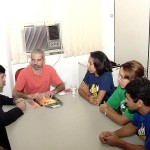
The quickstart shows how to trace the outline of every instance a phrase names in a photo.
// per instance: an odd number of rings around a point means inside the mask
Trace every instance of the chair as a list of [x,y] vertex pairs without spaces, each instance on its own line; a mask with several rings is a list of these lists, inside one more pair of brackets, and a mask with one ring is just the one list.
[[17,70],[15,74],[15,81],[17,81],[18,76],[20,73],[24,68],[21,68]]

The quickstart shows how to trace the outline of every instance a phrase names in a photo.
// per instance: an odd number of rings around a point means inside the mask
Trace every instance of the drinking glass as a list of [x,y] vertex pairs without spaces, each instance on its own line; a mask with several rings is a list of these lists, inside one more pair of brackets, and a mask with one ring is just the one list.
[[73,95],[75,95],[77,91],[77,86],[75,85],[71,85],[71,89],[70,87],[71,93]]

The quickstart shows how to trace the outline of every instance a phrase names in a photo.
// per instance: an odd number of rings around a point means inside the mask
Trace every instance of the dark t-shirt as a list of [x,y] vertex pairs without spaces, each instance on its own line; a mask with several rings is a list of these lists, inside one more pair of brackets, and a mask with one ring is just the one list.
[[132,123],[133,125],[138,127],[138,134],[144,141],[145,139],[145,142],[144,147],[148,150],[150,150],[150,111],[145,115],[144,116],[139,113],[140,112],[135,112],[134,119],[133,117]]
[[111,72],[103,72],[105,73],[100,76],[95,76],[95,74],[91,74],[88,70],[83,80],[89,87],[90,93],[94,95],[97,94],[98,94],[99,91],[102,90],[106,91],[106,93],[103,100],[107,101],[107,100],[111,95],[114,91],[114,85],[113,81],[112,74]]

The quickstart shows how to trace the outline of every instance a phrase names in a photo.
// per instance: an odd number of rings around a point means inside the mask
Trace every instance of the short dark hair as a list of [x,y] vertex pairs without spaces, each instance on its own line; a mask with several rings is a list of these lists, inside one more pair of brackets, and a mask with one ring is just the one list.
[[103,52],[99,51],[93,51],[95,52],[91,52],[90,55],[93,59],[94,65],[94,66],[96,69],[96,73],[99,75],[101,75],[105,72],[112,72],[112,67],[110,62],[108,58]]
[[130,96],[133,100],[136,103],[139,99],[143,101],[144,105],[149,106],[150,106],[150,82],[147,78],[143,77],[144,78],[139,78],[135,80],[130,81],[126,86],[125,89],[126,89],[126,93],[130,95]]
[[5,73],[5,69],[1,64],[0,67],[0,74]]

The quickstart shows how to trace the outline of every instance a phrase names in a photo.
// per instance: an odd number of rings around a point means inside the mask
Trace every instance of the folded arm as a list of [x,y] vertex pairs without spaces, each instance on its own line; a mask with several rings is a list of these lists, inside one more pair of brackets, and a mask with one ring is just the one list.
[[136,129],[138,128],[131,123],[128,123],[128,124],[118,130],[117,130],[114,132],[106,131],[101,133],[99,137],[99,141],[100,139],[101,143],[106,144],[117,147],[128,150],[146,150],[143,145],[137,145],[128,143],[118,138],[130,136],[136,133],[138,129]]
[[110,136],[105,138],[107,144],[111,145],[112,146],[118,147],[126,150],[146,150],[144,147],[144,145],[137,145],[128,143],[120,139],[114,135]]

